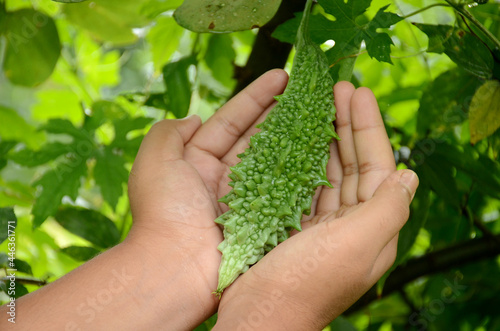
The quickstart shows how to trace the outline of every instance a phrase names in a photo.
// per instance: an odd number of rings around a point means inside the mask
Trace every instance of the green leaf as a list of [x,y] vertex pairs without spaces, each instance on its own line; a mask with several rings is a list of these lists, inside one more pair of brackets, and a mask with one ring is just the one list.
[[4,107],[0,104],[0,136],[5,140],[13,140],[20,141],[25,143],[31,147],[38,147],[43,136],[42,134],[36,132],[35,128],[29,124],[20,116],[19,116],[15,110]]
[[460,206],[460,198],[457,187],[456,182],[454,178],[452,165],[444,158],[440,154],[433,153],[427,156],[424,163],[420,165],[415,169],[421,180],[426,186],[431,187],[433,191],[435,191],[438,196],[454,207],[459,208]]
[[174,12],[174,17],[179,24],[185,28],[195,32],[227,32],[247,30],[260,27],[267,23],[275,14],[280,6],[281,0],[270,0],[266,1],[256,0],[240,0],[226,1],[220,0],[216,1],[210,0],[185,0],[179,8]]
[[115,141],[120,140],[126,140],[127,134],[131,131],[140,129],[144,129],[154,118],[141,117],[137,117],[133,118],[126,116],[114,121],[115,133]]
[[167,90],[165,95],[168,100],[167,104],[170,108],[169,109],[175,116],[177,118],[182,118],[186,116],[189,110],[192,91],[191,83],[188,76],[188,69],[194,62],[194,58],[190,56],[175,62],[171,62],[164,66],[163,71],[163,78]]
[[6,156],[9,151],[14,147],[16,146],[17,142],[13,141],[0,141],[0,170],[4,168],[7,164],[7,160]]
[[427,52],[444,53],[453,61],[458,64],[461,68],[479,77],[486,79],[491,78],[493,69],[494,61],[493,56],[487,46],[478,38],[465,30],[456,29],[452,26],[444,25],[432,25],[415,23],[413,24],[426,34],[429,38],[429,43]]
[[154,119],[152,118],[140,117],[132,118],[125,116],[113,122],[115,129],[115,137],[109,146],[112,148],[117,148],[121,150],[131,158],[135,158],[136,155],[142,141],[143,137],[142,135],[129,139],[127,137],[128,133],[134,130],[143,129]]
[[470,147],[463,150],[456,146],[442,142],[435,146],[434,153],[440,156],[442,161],[448,163],[467,174],[469,176],[478,184],[477,186],[481,191],[494,197],[500,200],[500,167],[488,158],[483,156],[478,156],[473,153],[475,153]]
[[36,228],[44,222],[48,216],[55,215],[63,197],[68,195],[71,199],[75,200],[78,194],[78,190],[80,186],[80,178],[86,175],[87,170],[86,163],[86,158],[77,154],[71,162],[65,162],[58,165],[55,169],[48,171],[33,185],[42,187],[42,191],[33,205],[32,212],[34,216],[33,223],[33,227]]
[[119,119],[123,117],[126,112],[120,105],[114,102],[105,100],[98,100],[92,104],[92,114],[85,117],[83,128],[89,132],[93,132],[108,120],[114,121]]
[[488,80],[477,90],[473,97],[470,105],[469,116],[471,143],[474,144],[483,139],[493,134],[500,126],[500,82],[496,80]]
[[54,69],[60,54],[61,46],[57,29],[55,24],[52,18],[38,11],[31,9],[22,9],[7,14],[5,25],[8,29],[4,33],[7,40],[4,57],[3,68],[5,75],[12,83],[28,87],[33,87],[39,85],[51,75]]
[[169,60],[171,56],[176,50],[179,44],[180,39],[185,30],[178,25],[172,17],[159,16],[156,20],[156,25],[151,29],[146,37],[147,40],[151,46],[152,59],[156,70],[160,70]]
[[14,297],[17,299],[24,295],[28,294],[29,292],[25,286],[19,282],[17,281],[15,281],[15,293]]
[[8,207],[6,208],[0,208],[0,244],[4,242],[8,237],[9,233],[9,230],[14,231],[17,225],[17,219],[15,214],[13,208]]
[[100,251],[92,247],[72,246],[68,246],[70,247],[62,248],[61,251],[78,261],[87,261],[91,259],[100,253]]
[[169,107],[167,103],[168,103],[168,99],[167,99],[165,94],[163,93],[152,93],[145,102],[144,105],[168,111]]
[[94,170],[94,175],[96,182],[99,186],[103,197],[110,205],[113,209],[116,207],[118,200],[123,193],[122,185],[127,182],[128,176],[128,172],[125,168],[125,160],[121,156],[114,154],[110,148],[106,148],[96,153],[96,164]]
[[92,210],[73,207],[64,207],[57,212],[55,216],[56,221],[67,230],[87,240],[98,247],[103,248],[109,248],[119,243],[120,236],[119,231],[113,222],[108,218],[99,212]]
[[236,54],[233,48],[233,43],[231,35],[215,34],[210,36],[206,54],[205,55],[204,59],[211,71],[214,78],[226,86],[230,87],[234,84],[233,71]]
[[70,152],[74,150],[74,147],[70,145],[57,142],[44,144],[40,150],[35,151],[28,149],[23,149],[13,153],[9,154],[9,159],[10,159],[19,164],[24,166],[31,167],[39,166],[57,158],[62,155]]
[[335,320],[330,323],[329,325],[332,331],[354,331],[358,330],[348,319],[342,316],[338,316]]
[[419,187],[412,202],[411,207],[410,217],[401,230],[399,234],[397,253],[395,265],[396,266],[405,261],[409,252],[411,249],[422,227],[424,226],[429,214],[429,209],[431,201],[430,198],[430,190],[423,182]]
[[[32,106],[31,110],[32,118],[40,122],[44,123],[53,118],[63,118],[69,120],[73,123],[79,123],[82,121],[84,114],[82,107],[82,101],[76,93],[70,90],[62,89],[41,89],[36,92],[37,103]],[[79,83],[71,81],[68,85],[76,85]],[[88,75],[82,73],[88,79]],[[58,71],[56,76],[61,75]],[[58,78],[54,77],[54,81]],[[83,46],[82,49],[86,49]]]
[[14,268],[18,270],[17,271],[28,274],[33,275],[32,269],[31,267],[26,261],[16,258],[14,262],[15,266]]
[[[320,0],[319,3],[324,8],[325,12],[335,17],[335,21],[331,21],[322,15],[315,15],[311,16],[309,26],[312,40],[319,44],[332,39],[335,41],[335,45],[329,50],[326,53],[330,63],[335,65],[340,60],[358,53],[362,42],[365,41],[368,54],[379,61],[391,63],[390,54],[390,47],[393,43],[390,37],[385,33],[376,31],[381,28],[387,28],[403,19],[394,13],[385,12],[388,6],[382,7],[371,21],[361,24],[358,21],[362,19],[365,12],[370,5],[371,0],[354,1],[334,0],[335,1]],[[282,41],[293,43],[300,20],[302,15],[286,22],[278,27],[273,34],[274,37]]]
[[424,91],[421,98],[417,116],[417,132],[421,135],[425,135],[430,132],[439,133],[446,131],[463,122],[467,117],[470,102],[474,93],[481,83],[480,79],[458,68],[443,73],[430,83]]
[[86,1],[88,0],[51,0],[55,2],[66,3],[77,3]]
[[139,38],[133,33],[132,28],[145,26],[150,19],[140,14],[142,8],[143,2],[134,0],[95,0],[85,2],[65,5],[62,7],[67,19],[72,23],[90,32],[93,37],[101,41],[107,41],[115,45],[124,45],[134,43]]
[[58,118],[54,118],[56,119],[51,119],[44,125],[39,128],[48,132],[58,134],[67,134],[77,139],[77,140],[81,140],[90,143],[92,142],[92,138],[86,130],[80,129],[75,127],[71,121],[64,119]]

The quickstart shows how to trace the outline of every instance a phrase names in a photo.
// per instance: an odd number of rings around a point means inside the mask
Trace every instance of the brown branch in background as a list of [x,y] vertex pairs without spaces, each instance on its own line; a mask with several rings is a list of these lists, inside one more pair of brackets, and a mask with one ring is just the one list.
[[376,285],[366,293],[352,306],[344,313],[351,314],[365,307],[372,302],[388,295],[403,288],[408,283],[420,277],[441,272],[473,262],[481,260],[495,257],[500,254],[500,246],[496,243],[500,239],[500,235],[495,235],[493,239],[486,236],[481,238],[474,239],[427,254],[421,257],[410,260],[403,265],[398,266],[388,277],[385,283],[381,295],[377,294],[377,290]]
[[[15,278],[16,282],[20,283],[24,285],[30,285],[43,286],[47,284],[48,282],[45,280],[40,279],[28,278],[16,276]],[[2,277],[4,278],[0,278],[0,281],[7,282],[9,282],[11,279],[8,277]]]
[[250,54],[245,67],[235,67],[235,77],[237,81],[236,87],[233,91],[233,96],[244,88],[261,75],[269,70],[276,68],[284,68],[292,48],[291,44],[282,42],[276,39],[271,36],[277,26],[294,17],[293,13],[302,11],[306,0],[283,0],[276,14],[271,21],[259,29]]

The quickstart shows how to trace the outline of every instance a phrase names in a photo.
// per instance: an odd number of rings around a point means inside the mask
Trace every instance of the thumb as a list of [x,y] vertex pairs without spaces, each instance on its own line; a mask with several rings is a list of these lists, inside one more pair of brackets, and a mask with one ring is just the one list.
[[409,206],[414,196],[419,183],[418,177],[413,171],[406,169],[394,172],[382,182],[375,192],[373,197],[361,206],[354,212],[348,215],[352,227],[352,231],[356,232],[362,242],[369,242],[381,249],[399,232],[408,219],[409,215]]
[[193,115],[181,120],[170,120],[172,119],[163,120],[153,125],[153,126],[143,140],[138,153],[135,164],[139,162],[149,164],[157,164],[161,165],[164,162],[179,159],[183,157],[184,146],[191,138],[196,131],[201,125],[201,121],[198,116]]

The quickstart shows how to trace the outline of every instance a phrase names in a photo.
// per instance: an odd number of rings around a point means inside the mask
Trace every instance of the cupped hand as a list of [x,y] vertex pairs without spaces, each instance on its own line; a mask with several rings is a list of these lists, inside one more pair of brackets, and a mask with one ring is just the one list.
[[228,208],[216,200],[229,192],[229,167],[236,164],[239,160],[236,155],[244,151],[248,144],[250,136],[257,132],[255,125],[263,120],[266,114],[275,104],[274,96],[282,93],[288,80],[287,74],[281,70],[274,70],[265,74],[228,102],[205,123],[201,124],[200,117],[194,116],[181,120],[164,120],[154,125],[144,139],[133,166],[129,180],[129,197],[134,222],[127,241],[134,243],[144,251],[149,252],[148,256],[166,268],[179,261],[172,261],[172,250],[182,261],[190,261],[190,265],[180,277],[185,277],[189,290],[186,295],[197,296],[206,306],[207,317],[214,312],[219,301],[212,293],[217,288],[218,270],[221,254],[216,248],[223,238],[221,229],[213,220]]
[[321,187],[315,197],[311,215],[303,220],[303,230],[279,245],[226,289],[219,307],[217,330],[320,330],[350,306],[382,276],[394,262],[396,255],[398,232],[408,219],[410,202],[418,185],[418,177],[410,170],[396,171],[393,154],[375,98],[368,88],[355,89],[350,83],[340,82],[334,86],[335,102],[337,110],[336,130],[342,140],[331,144],[331,156],[327,170],[328,178],[335,188]]

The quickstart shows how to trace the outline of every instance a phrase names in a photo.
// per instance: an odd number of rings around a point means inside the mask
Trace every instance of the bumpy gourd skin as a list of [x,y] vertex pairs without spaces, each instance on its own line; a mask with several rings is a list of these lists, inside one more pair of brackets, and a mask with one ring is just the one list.
[[[331,186],[326,177],[326,167],[329,157],[329,146],[333,137],[338,138],[331,123],[335,118],[335,113],[332,89],[333,81],[328,72],[329,67],[324,53],[306,35],[308,17],[304,17],[299,29],[294,62],[289,82],[283,94],[277,97],[278,103],[259,127],[261,131],[252,137],[248,148],[240,156],[241,162],[231,168],[232,172],[229,177],[233,180],[228,184],[234,188],[219,201],[226,203],[230,209],[214,221],[224,226],[224,241],[217,247],[222,253],[222,260],[219,270],[219,282],[216,293],[220,293],[251,266],[279,243],[287,239],[292,229],[301,230],[301,219],[303,214],[309,214],[315,189],[321,185]],[[304,16],[309,16],[310,1],[308,1]]]

